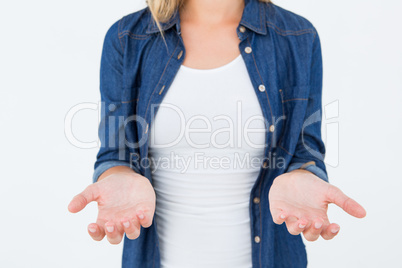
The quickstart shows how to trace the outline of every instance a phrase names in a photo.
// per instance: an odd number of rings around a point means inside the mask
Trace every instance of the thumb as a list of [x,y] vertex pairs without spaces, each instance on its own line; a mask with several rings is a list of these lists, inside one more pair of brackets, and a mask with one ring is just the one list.
[[366,212],[364,208],[354,200],[346,195],[338,188],[332,185],[331,185],[328,191],[328,195],[327,198],[330,203],[334,203],[335,204],[341,208],[346,212],[352,216],[359,218],[363,218],[366,216]]
[[79,212],[80,211],[85,208],[87,204],[98,199],[99,194],[98,192],[98,188],[96,184],[91,184],[80,193],[73,197],[68,206],[68,210],[73,213]]

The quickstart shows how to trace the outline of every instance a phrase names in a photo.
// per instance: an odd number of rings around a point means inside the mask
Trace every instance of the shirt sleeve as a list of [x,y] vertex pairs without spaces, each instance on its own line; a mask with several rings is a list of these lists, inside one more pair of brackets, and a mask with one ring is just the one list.
[[323,72],[322,63],[321,42],[317,31],[316,30],[312,47],[310,77],[310,90],[305,118],[304,119],[302,130],[298,140],[294,154],[286,172],[301,168],[309,171],[325,181],[328,182],[328,177],[324,161],[325,153],[325,147],[321,137],[322,105],[322,88]]
[[100,148],[97,154],[94,166],[94,171],[92,179],[94,183],[98,180],[99,176],[108,169],[115,166],[127,166],[132,168],[135,172],[139,173],[139,169],[131,165],[131,156],[125,141],[125,123],[123,119],[127,117],[124,111],[128,108],[123,105],[129,105],[122,102],[122,97],[124,86],[123,72],[124,68],[123,64],[124,52],[123,44],[119,37],[119,28],[121,19],[112,25],[108,30],[104,39],[100,68],[100,86],[101,104],[100,121],[98,129],[98,134],[100,141]]

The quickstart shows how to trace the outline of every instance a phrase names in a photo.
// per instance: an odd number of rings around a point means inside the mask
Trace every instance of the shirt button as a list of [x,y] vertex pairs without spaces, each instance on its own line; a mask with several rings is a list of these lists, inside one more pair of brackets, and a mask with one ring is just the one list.
[[261,240],[259,236],[255,236],[254,239],[254,240],[256,243],[260,243]]
[[274,124],[273,126],[272,124],[269,128],[270,133],[271,132],[274,132],[275,128]]
[[253,200],[253,201],[255,204],[259,204],[260,202],[260,198],[259,197],[255,197]]
[[239,28],[240,32],[244,33],[246,30],[246,28],[244,26],[240,26]]
[[259,87],[259,91],[262,92],[266,91],[265,90],[265,86],[264,85],[260,85]]
[[146,125],[145,133],[149,132],[148,131],[149,124]]
[[268,163],[266,162],[263,163],[263,168],[266,168],[268,165]]
[[251,47],[246,47],[245,50],[245,52],[249,54],[249,53],[253,52],[252,51]]
[[180,59],[182,57],[183,51],[184,50],[181,50],[178,55],[177,58],[178,59]]

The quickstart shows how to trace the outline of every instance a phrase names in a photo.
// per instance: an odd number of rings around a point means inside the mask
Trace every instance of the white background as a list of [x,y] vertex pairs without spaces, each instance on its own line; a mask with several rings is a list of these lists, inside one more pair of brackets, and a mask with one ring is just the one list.
[[[67,206],[72,197],[90,184],[97,148],[79,149],[70,144],[64,134],[64,120],[67,113],[73,106],[82,102],[97,103],[99,99],[99,66],[103,38],[108,28],[122,16],[144,7],[146,2],[131,0],[105,1],[30,1],[3,1],[0,5],[0,69],[0,126],[1,165],[0,208],[1,222],[0,267],[121,267],[122,244],[110,245],[106,238],[100,242],[93,241],[87,233],[87,225],[96,219],[96,203],[92,203],[79,214],[68,213]],[[276,4],[303,16],[312,22],[320,34],[324,67],[324,106],[337,100],[339,117],[323,122],[339,128],[339,134],[331,132],[332,138],[328,138],[328,158],[332,164],[327,167],[330,181],[363,205],[367,211],[367,217],[363,219],[353,218],[332,205],[329,210],[330,220],[340,224],[341,230],[338,236],[330,241],[306,242],[310,268],[365,267],[402,267],[400,259],[402,235],[401,228],[401,169],[402,73],[401,2],[396,0],[380,1],[368,0],[362,1],[276,0]],[[97,141],[97,111],[88,110],[75,115],[73,123],[73,132],[82,141]]]

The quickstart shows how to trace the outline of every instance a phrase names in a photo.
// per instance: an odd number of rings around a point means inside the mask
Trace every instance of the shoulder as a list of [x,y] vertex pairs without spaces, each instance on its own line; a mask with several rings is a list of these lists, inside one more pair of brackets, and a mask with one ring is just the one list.
[[122,17],[111,25],[107,32],[107,35],[112,36],[116,36],[120,39],[126,36],[130,37],[133,39],[142,39],[148,37],[146,33],[146,29],[147,29],[151,14],[148,7],[146,7],[126,15]]
[[304,17],[300,15],[272,3],[268,3],[266,7],[266,21],[267,27],[271,28],[274,32],[280,35],[285,36],[294,36],[307,34],[311,34],[315,37],[317,33],[316,29],[310,21]]

